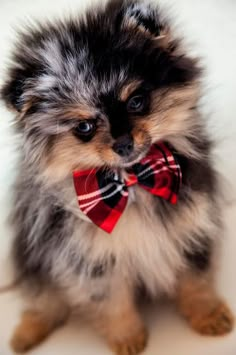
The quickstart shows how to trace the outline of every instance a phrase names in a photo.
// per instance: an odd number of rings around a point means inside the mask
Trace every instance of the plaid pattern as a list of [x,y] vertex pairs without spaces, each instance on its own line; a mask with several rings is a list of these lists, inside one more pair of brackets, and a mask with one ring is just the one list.
[[137,184],[144,189],[154,195],[162,198],[173,204],[177,204],[178,194],[182,178],[180,167],[173,154],[167,144],[162,143],[153,145],[146,157],[136,164],[128,171],[129,175],[128,180],[123,181],[115,171],[104,172],[98,169],[82,171],[75,171],[73,175],[75,188],[78,198],[79,206],[82,212],[86,215],[99,227],[109,233],[111,233],[125,208],[128,201],[128,188],[133,185]]

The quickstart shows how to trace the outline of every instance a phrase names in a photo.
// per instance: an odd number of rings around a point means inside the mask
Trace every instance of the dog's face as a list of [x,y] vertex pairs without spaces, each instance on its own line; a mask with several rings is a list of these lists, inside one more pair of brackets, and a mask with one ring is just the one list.
[[42,175],[53,180],[63,179],[74,171],[80,169],[109,167],[126,168],[140,160],[148,151],[152,143],[162,140],[186,149],[186,138],[192,134],[194,124],[191,113],[197,98],[197,88],[196,79],[198,72],[193,61],[185,56],[178,54],[178,47],[171,39],[169,31],[159,18],[157,11],[135,2],[124,3],[119,1],[108,4],[106,8],[87,15],[86,20],[72,20],[54,25],[43,26],[24,35],[19,43],[14,59],[16,64],[11,68],[9,80],[3,89],[3,96],[8,103],[17,110],[24,136],[24,146],[29,162],[38,167]]

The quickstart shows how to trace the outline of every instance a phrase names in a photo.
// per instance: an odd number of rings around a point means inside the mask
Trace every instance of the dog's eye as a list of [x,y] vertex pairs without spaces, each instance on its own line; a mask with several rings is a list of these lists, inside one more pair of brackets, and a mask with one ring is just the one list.
[[94,124],[91,122],[85,121],[81,121],[76,128],[76,129],[78,133],[87,135],[91,133],[94,129]]
[[127,103],[127,111],[133,113],[141,113],[145,108],[146,101],[144,96],[142,95],[137,95],[130,98]]
[[83,139],[84,137],[86,140],[92,138],[96,130],[96,127],[95,122],[94,122],[91,120],[83,120],[85,121],[80,121],[76,127],[75,126],[74,131],[75,135]]

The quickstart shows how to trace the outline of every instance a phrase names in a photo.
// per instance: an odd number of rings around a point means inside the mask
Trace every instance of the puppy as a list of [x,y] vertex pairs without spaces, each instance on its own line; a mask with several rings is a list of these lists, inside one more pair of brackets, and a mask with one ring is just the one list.
[[148,336],[136,302],[137,289],[143,287],[153,299],[163,293],[173,300],[192,328],[203,335],[220,335],[228,333],[233,328],[233,318],[229,309],[216,293],[214,286],[214,258],[222,233],[218,182],[211,160],[211,146],[198,110],[200,70],[196,61],[188,57],[155,7],[136,1],[114,1],[87,13],[84,17],[38,26],[23,33],[16,47],[8,79],[2,90],[2,97],[16,113],[17,128],[22,137],[21,154],[15,191],[15,203],[13,207],[12,224],[15,229],[13,255],[16,271],[23,280],[22,287],[28,305],[10,343],[16,352],[27,351],[42,341],[58,326],[64,323],[72,312],[87,317],[117,355],[137,354],[145,348]]

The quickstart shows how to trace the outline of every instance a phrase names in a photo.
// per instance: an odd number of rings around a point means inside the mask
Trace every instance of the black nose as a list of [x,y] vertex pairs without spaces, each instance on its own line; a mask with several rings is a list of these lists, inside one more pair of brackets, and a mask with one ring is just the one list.
[[130,135],[126,134],[118,138],[112,147],[115,152],[122,157],[129,156],[133,150],[133,139]]

